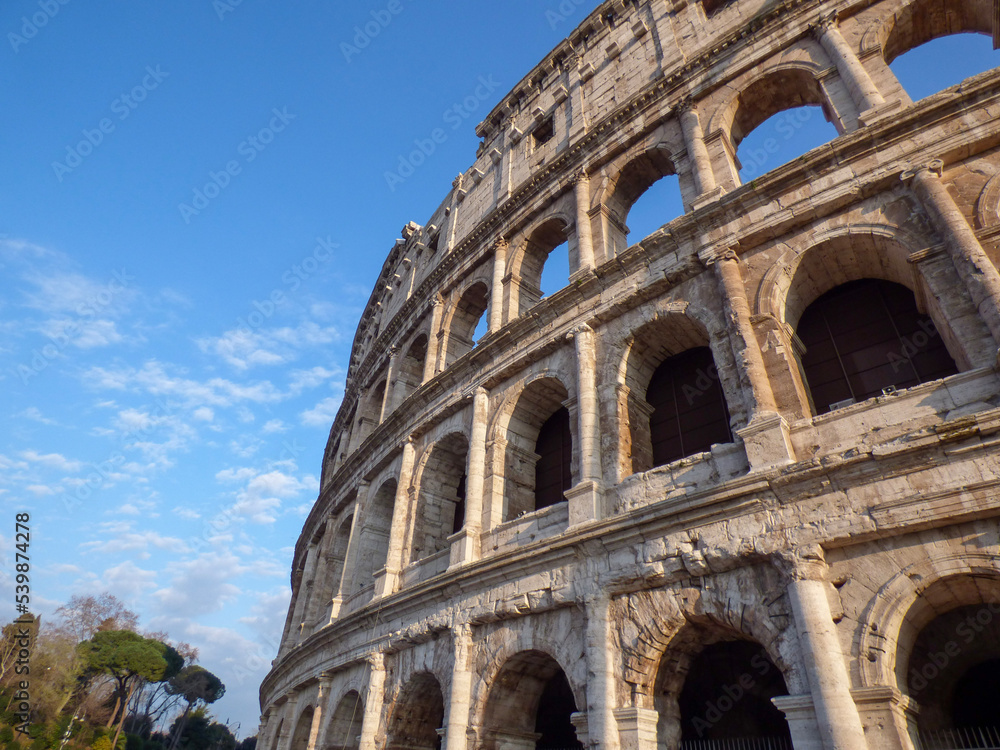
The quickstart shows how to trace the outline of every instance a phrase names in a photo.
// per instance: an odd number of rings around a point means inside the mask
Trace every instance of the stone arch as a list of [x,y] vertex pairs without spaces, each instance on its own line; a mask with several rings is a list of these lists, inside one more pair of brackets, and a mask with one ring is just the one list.
[[308,744],[312,726],[312,721],[315,710],[314,706],[309,704],[300,711],[295,723],[295,727],[290,741],[289,750],[308,750]]
[[358,750],[364,712],[364,703],[358,690],[350,690],[339,700],[330,719],[325,748],[321,750]]
[[421,332],[412,339],[409,344],[401,353],[399,357],[395,385],[394,383],[396,405],[403,403],[409,395],[422,385],[428,351],[429,335],[425,332]]
[[[902,569],[879,589],[859,620],[858,663],[860,681],[863,687],[887,686],[896,687],[904,694],[907,690],[907,664],[904,657],[908,658],[922,629],[938,615],[961,606],[998,603],[993,609],[1000,610],[1000,558],[993,552],[963,552],[934,555]],[[993,612],[999,619],[1000,612]]]
[[887,6],[885,18],[866,33],[862,45],[863,51],[880,50],[886,64],[890,63],[898,56],[936,38],[966,32],[992,34],[993,3],[988,0],[910,0],[906,2]]
[[[512,253],[508,260],[507,267],[508,309],[512,317],[520,316],[540,301],[542,296],[541,283],[544,264],[553,250],[569,240],[575,233],[572,221],[559,212],[545,217],[534,224],[524,234],[524,238]],[[575,243],[571,243],[570,269],[578,268],[579,262],[575,255]]]
[[359,405],[355,427],[357,434],[355,441],[355,447],[364,441],[382,421],[383,410],[388,382],[384,374],[380,374],[370,389],[364,393]]
[[385,481],[368,497],[363,516],[363,525],[360,529],[358,543],[358,562],[353,575],[354,585],[353,592],[373,584],[373,576],[385,566],[389,550],[390,534],[398,480],[391,478]]
[[448,548],[447,538],[464,526],[466,468],[469,443],[465,433],[452,432],[435,442],[425,453],[418,467],[416,479],[417,495],[417,508],[414,520],[411,561],[415,561],[443,551]]
[[479,320],[486,314],[490,300],[490,288],[483,280],[475,280],[466,286],[457,299],[445,327],[447,334],[445,338],[444,367],[446,368],[473,349],[476,343],[474,336]]
[[437,678],[431,672],[420,672],[413,675],[402,688],[396,698],[389,717],[386,746],[386,750],[440,750],[441,740],[437,730],[443,727],[445,714],[443,690]]
[[352,511],[334,527],[332,523],[329,533],[330,537],[325,546],[322,576],[316,583],[316,593],[314,598],[316,605],[313,620],[318,628],[328,623],[331,612],[332,599],[339,593],[354,519],[354,512]]
[[[632,156],[624,164],[606,183],[600,199],[601,203],[607,210],[608,218],[606,248],[608,258],[616,256],[626,249],[628,242],[627,220],[631,209],[643,194],[662,178],[677,174],[674,156],[667,144],[661,142]],[[663,224],[676,217],[667,217]]]
[[506,659],[494,678],[488,681],[490,688],[482,711],[481,732],[484,747],[493,750],[504,748],[535,748],[537,743],[568,748],[584,746],[577,740],[570,716],[587,706],[580,691],[574,688],[567,674],[555,657],[545,651],[534,649],[517,652]]
[[[544,371],[526,383],[516,395],[509,398],[500,411],[494,425],[494,444],[503,447],[503,498],[502,521],[508,521],[535,510],[535,469],[539,457],[535,450],[541,428],[550,417],[566,407],[570,393],[559,376]],[[569,418],[572,443],[578,444],[575,421]],[[574,460],[574,480],[578,462]]]

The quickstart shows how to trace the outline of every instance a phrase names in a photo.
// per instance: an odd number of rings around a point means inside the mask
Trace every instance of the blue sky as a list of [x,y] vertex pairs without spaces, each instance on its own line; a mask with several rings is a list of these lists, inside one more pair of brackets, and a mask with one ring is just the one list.
[[[557,0],[509,0],[503,4],[412,4],[412,0],[342,3],[212,0],[176,0],[169,4],[99,0],[11,0],[0,9],[0,85],[6,115],[0,121],[0,376],[5,397],[0,412],[0,544],[10,562],[16,512],[31,511],[32,607],[46,616],[73,595],[112,591],[140,614],[143,626],[199,646],[202,664],[220,675],[229,690],[213,711],[246,736],[257,730],[257,687],[275,653],[285,615],[292,548],[317,491],[322,450],[341,397],[353,331],[384,258],[408,220],[423,224],[476,153],[475,126],[496,102],[584,17],[592,3],[581,4],[561,22]],[[646,196],[629,221],[639,237],[675,215],[669,179]],[[391,185],[385,176],[434,128],[444,128],[448,137],[413,175]],[[13,617],[13,585],[6,579],[0,614]],[[790,157],[821,141],[787,144]],[[981,37],[983,64],[993,65],[988,39]],[[365,40],[355,30],[366,25],[378,33]]]

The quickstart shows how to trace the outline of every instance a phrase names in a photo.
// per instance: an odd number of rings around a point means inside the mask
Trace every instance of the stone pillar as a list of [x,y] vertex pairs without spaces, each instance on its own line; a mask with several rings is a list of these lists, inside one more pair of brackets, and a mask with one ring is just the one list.
[[587,692],[588,703],[586,715],[586,727],[590,742],[580,738],[586,747],[599,748],[603,750],[618,750],[617,722],[614,715],[615,701],[614,676],[610,655],[611,646],[610,597],[602,592],[587,601],[586,657],[589,682]]
[[353,586],[354,579],[353,575],[355,568],[362,525],[359,520],[364,508],[370,488],[370,483],[366,481],[361,481],[358,486],[355,507],[348,544],[348,548],[346,552],[337,593],[332,602],[331,619],[338,616],[344,601],[354,593]]
[[488,332],[493,333],[500,329],[503,325],[504,290],[503,283],[506,271],[507,256],[509,248],[508,242],[502,238],[494,244],[493,272]]
[[589,211],[591,198],[590,185],[590,179],[584,170],[574,176],[574,188],[576,203],[576,229],[578,246],[579,268],[572,275],[595,268],[595,257]]
[[846,41],[840,31],[835,14],[831,14],[819,20],[814,29],[822,46],[837,68],[839,75],[849,89],[860,115],[859,119],[864,123],[865,115],[870,115],[886,104],[884,99],[855,52]]
[[307,746],[307,750],[316,750],[317,747],[323,748],[326,744],[321,741],[321,731],[325,714],[326,703],[329,699],[329,692],[331,681],[331,677],[327,672],[321,673],[318,688],[316,705],[314,711]]
[[918,734],[917,723],[918,706],[916,702],[901,693],[897,688],[886,686],[869,687],[853,689],[852,695],[857,706],[864,726],[868,729],[868,735],[872,745],[884,750],[915,750],[915,738]]
[[577,389],[580,483],[566,494],[569,501],[569,526],[602,518],[602,482],[601,441],[596,369],[596,334],[588,325],[576,327],[569,336],[575,343],[578,376]]
[[378,747],[377,738],[383,707],[386,670],[385,672],[384,655],[380,652],[374,652],[369,657],[369,678],[367,690],[365,696],[365,703],[359,747],[366,749]]
[[379,422],[384,421],[387,416],[394,411],[398,402],[397,393],[398,359],[400,351],[398,347],[395,346],[390,349],[390,356],[388,370],[386,376],[386,387],[380,411]]
[[316,545],[311,545],[307,550],[306,557],[303,567],[303,575],[298,590],[295,606],[292,625],[294,632],[293,640],[296,644],[301,640],[306,609],[311,596],[311,591],[315,574],[315,568],[318,555],[318,551]]
[[693,204],[700,204],[702,198],[715,198],[723,192],[718,188],[708,149],[705,144],[704,135],[697,109],[692,99],[688,98],[680,104],[679,117],[691,165],[697,196]]
[[441,329],[443,309],[443,299],[438,295],[431,301],[431,313],[432,311],[430,330],[428,336],[428,344],[422,381],[425,383],[436,375],[438,371],[438,362],[443,334]]
[[615,709],[613,713],[617,722],[620,746],[621,750],[657,750],[658,746],[657,726],[658,722],[658,714],[656,710],[633,707]]
[[828,597],[829,584],[826,580],[827,568],[821,548],[817,545],[806,550],[785,556],[780,563],[790,578],[788,593],[799,638],[805,670],[810,687],[823,750],[859,750],[867,747],[859,712],[851,693],[851,686],[847,667],[833,620]]
[[737,432],[746,447],[748,459],[753,470],[763,470],[790,463],[795,459],[786,421],[778,413],[768,374],[752,323],[749,303],[737,256],[733,250],[727,250],[707,260],[707,264],[713,266],[723,295],[723,302],[730,341],[734,343],[734,357],[740,372],[740,380],[749,382],[751,401],[748,426]]
[[295,712],[299,698],[299,694],[295,693],[289,698],[285,705],[284,713],[285,715],[275,742],[275,750],[290,750],[294,735],[295,723]]
[[472,637],[471,626],[466,623],[461,623],[452,628],[454,660],[448,708],[446,718],[446,743],[443,750],[468,750],[468,728],[471,709],[473,678],[470,661],[472,646]]
[[995,342],[1000,343],[1000,273],[987,256],[974,232],[945,186],[940,181],[943,165],[942,160],[936,160],[928,164],[905,172],[900,176],[903,181],[911,181],[912,189],[927,213],[934,227],[943,238],[958,272],[969,291],[980,315],[987,324]]
[[332,596],[328,597],[326,601],[322,601],[318,598],[321,592],[330,590],[324,585],[328,573],[329,549],[330,541],[334,531],[328,527],[316,549],[317,562],[313,579],[313,587],[308,605],[305,611],[303,634],[308,627],[309,633],[313,633],[318,620]]
[[399,575],[402,569],[402,559],[409,512],[410,489],[415,452],[412,438],[407,438],[404,444],[390,530],[389,546],[385,568],[376,575],[375,599],[392,594],[397,588]]
[[472,426],[467,461],[466,478],[466,511],[464,528],[458,532],[458,538],[452,542],[450,565],[460,565],[478,559],[480,554],[480,538],[482,531],[483,503],[485,484],[487,428],[488,424],[489,396],[485,388],[480,387],[476,390],[473,401]]
[[772,697],[771,702],[783,713],[788,724],[794,750],[824,750],[823,740],[818,727],[812,696],[807,695]]

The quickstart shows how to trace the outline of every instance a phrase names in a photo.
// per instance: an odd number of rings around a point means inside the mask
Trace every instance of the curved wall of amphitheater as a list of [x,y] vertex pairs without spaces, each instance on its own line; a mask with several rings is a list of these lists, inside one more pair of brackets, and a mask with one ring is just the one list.
[[[813,749],[996,747],[961,738],[1000,717],[1000,381],[996,370],[1000,323],[1000,69],[913,104],[887,65],[897,56],[939,35],[997,31],[993,0],[613,0],[602,4],[525,78],[479,126],[480,152],[424,227],[410,223],[390,251],[355,338],[345,396],[325,453],[321,493],[297,543],[292,574],[293,595],[280,652],[261,688],[263,750],[596,748],[629,750],[728,749],[727,739],[759,740],[751,747]],[[742,137],[776,112],[805,104],[820,105],[839,137],[744,186],[735,151]],[[636,244],[626,245],[628,209],[656,179],[677,174],[686,212]],[[542,299],[538,281],[545,258],[555,248],[570,255],[567,287]],[[490,329],[477,343],[473,331],[484,314]]]

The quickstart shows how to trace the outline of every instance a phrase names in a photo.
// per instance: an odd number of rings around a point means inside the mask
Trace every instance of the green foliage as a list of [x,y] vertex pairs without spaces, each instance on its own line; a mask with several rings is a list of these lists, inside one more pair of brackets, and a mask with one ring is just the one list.
[[168,693],[182,696],[187,703],[193,705],[200,700],[207,704],[213,703],[225,694],[225,686],[219,678],[209,671],[198,665],[192,665],[182,669],[178,674],[170,679],[167,688]]
[[144,742],[141,736],[129,733],[125,735],[126,741],[125,750],[144,750]]
[[180,658],[176,651],[159,641],[145,638],[134,632],[125,630],[98,631],[91,639],[80,644],[80,653],[88,670],[97,673],[104,673],[121,680],[137,676],[152,682],[157,682],[164,679],[172,665],[167,656],[167,648]]
[[0,727],[0,742],[5,744],[11,742],[14,738],[14,732],[12,727],[7,725]]
[[111,738],[105,735],[96,739],[91,746],[91,750],[113,750]]

